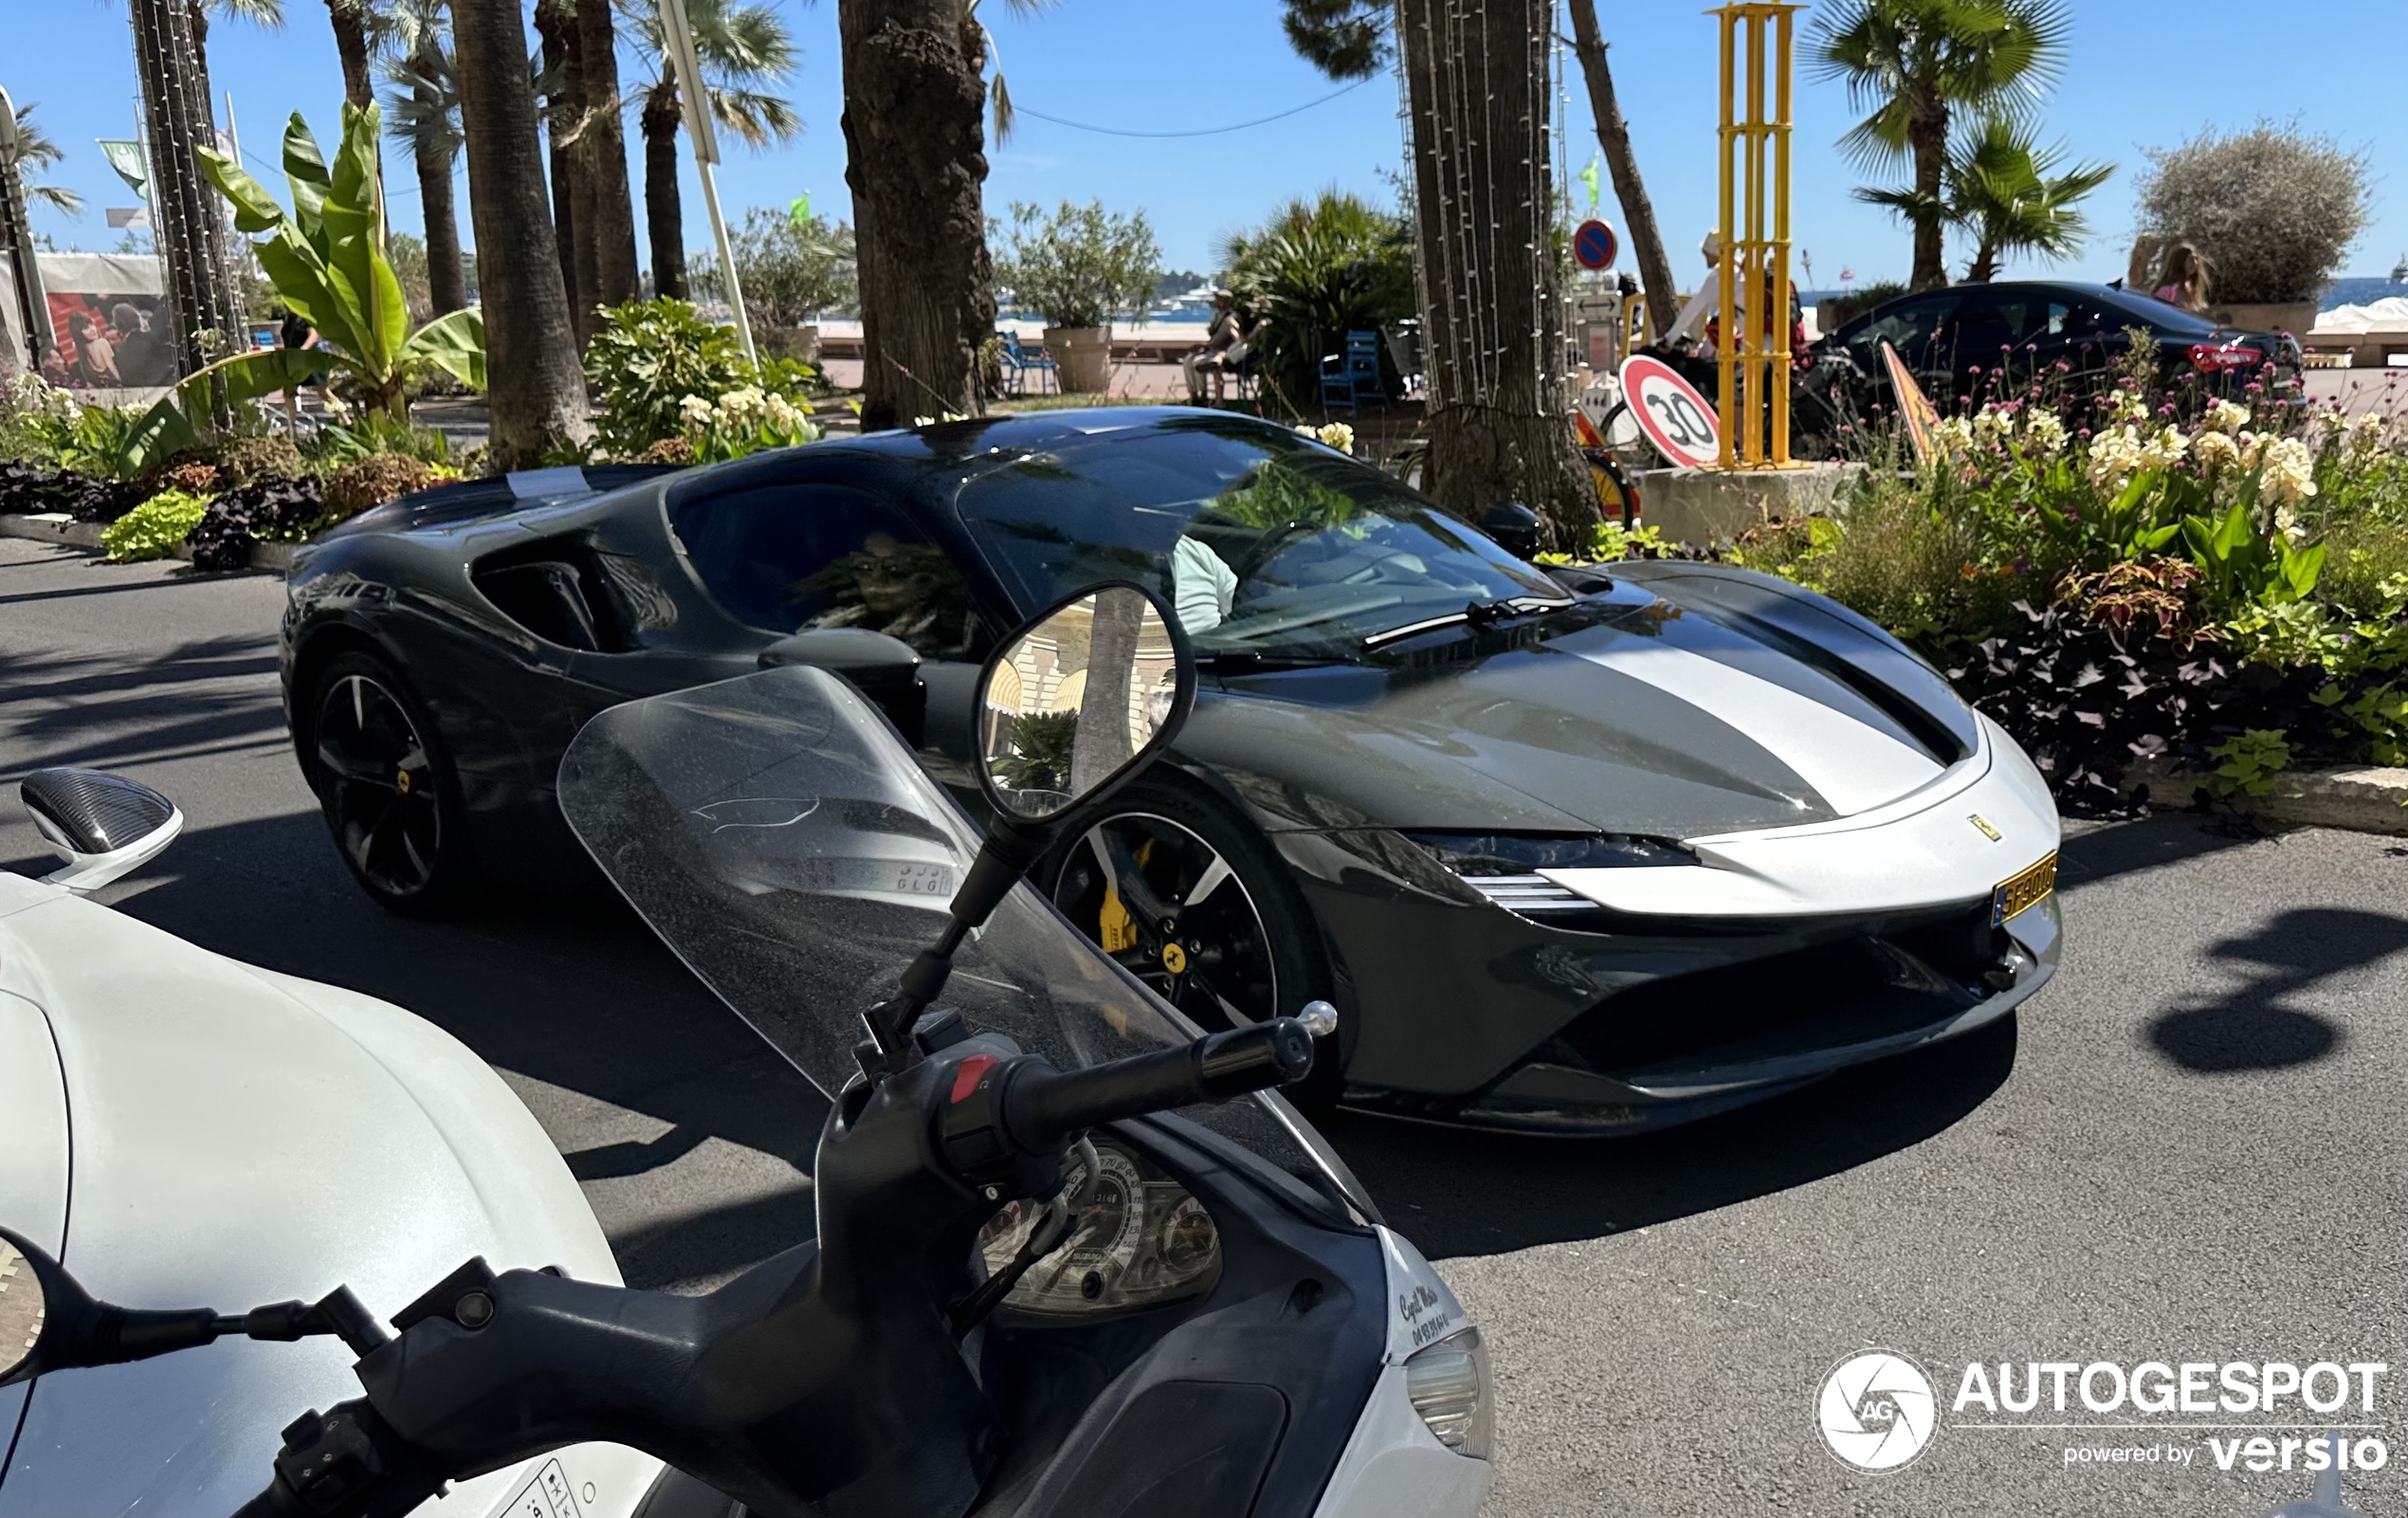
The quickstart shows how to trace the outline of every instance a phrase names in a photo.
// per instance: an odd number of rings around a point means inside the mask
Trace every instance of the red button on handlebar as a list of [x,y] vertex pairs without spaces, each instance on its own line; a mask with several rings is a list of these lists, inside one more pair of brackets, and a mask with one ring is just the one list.
[[958,1068],[955,1081],[950,1093],[950,1102],[958,1106],[976,1092],[981,1077],[998,1062],[997,1056],[980,1053],[966,1057]]

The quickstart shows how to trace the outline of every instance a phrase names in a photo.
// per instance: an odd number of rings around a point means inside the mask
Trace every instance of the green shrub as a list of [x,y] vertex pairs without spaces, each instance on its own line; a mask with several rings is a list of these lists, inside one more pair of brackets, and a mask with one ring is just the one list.
[[12,375],[0,384],[0,461],[17,461],[51,466],[57,463],[52,440],[57,427],[72,423],[81,409],[71,393],[49,385],[39,375],[27,371]]
[[295,479],[305,473],[302,458],[295,442],[281,433],[232,439],[219,449],[217,462],[220,471],[235,485],[246,486],[270,480]]
[[387,502],[426,488],[435,482],[436,475],[425,462],[406,454],[381,453],[348,462],[323,476],[323,494],[328,515],[343,521]]
[[599,413],[594,441],[599,453],[611,458],[638,458],[653,444],[686,434],[687,421],[680,407],[688,395],[713,400],[754,382],[757,375],[732,328],[702,320],[688,302],[664,298],[603,308],[604,324],[588,344],[585,368],[590,398]]
[[125,562],[153,559],[166,556],[200,523],[209,504],[204,498],[180,490],[166,490],[154,495],[103,529],[102,544],[110,561]]
[[1049,323],[1068,329],[1104,326],[1118,313],[1134,310],[1141,316],[1161,275],[1159,249],[1143,210],[1122,215],[1106,211],[1100,201],[1082,207],[1065,199],[1051,214],[1032,203],[1012,202],[1011,230],[994,267],[994,280],[1019,305],[1041,313]]
[[362,414],[353,425],[322,424],[301,452],[320,473],[368,458],[395,455],[411,458],[429,466],[447,466],[451,460],[448,440],[440,430],[418,427],[373,412]]
[[[1318,402],[1321,358],[1341,350],[1349,331],[1378,331],[1415,310],[1411,229],[1402,215],[1375,209],[1356,196],[1332,190],[1310,202],[1294,200],[1260,228],[1231,238],[1224,247],[1231,288],[1242,311],[1269,322],[1254,339],[1255,371],[1292,413]],[[1380,362],[1391,394],[1398,379],[1383,342]]]

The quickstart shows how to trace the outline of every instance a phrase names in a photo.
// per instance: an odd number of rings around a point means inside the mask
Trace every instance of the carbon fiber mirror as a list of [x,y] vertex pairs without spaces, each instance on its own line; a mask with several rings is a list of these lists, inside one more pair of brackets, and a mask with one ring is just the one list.
[[76,768],[50,768],[28,774],[20,783],[20,796],[42,838],[68,864],[44,879],[80,893],[88,893],[136,869],[161,852],[181,832],[184,816],[167,797],[145,785],[100,771]]

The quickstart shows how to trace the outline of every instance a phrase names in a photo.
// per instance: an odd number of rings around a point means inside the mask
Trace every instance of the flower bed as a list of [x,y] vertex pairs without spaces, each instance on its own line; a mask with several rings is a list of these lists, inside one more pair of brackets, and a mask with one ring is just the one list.
[[[2052,403],[2043,384],[1943,420],[1922,458],[1896,425],[1873,427],[1856,449],[1870,467],[1846,488],[1831,517],[1763,523],[1731,542],[1684,549],[1782,576],[1830,594],[1889,629],[1925,656],[2026,747],[2070,810],[2115,810],[2136,800],[2128,777],[2139,761],[2172,759],[2223,795],[2253,793],[2289,765],[2408,763],[2408,424],[2397,412],[2352,417],[2271,402],[2253,386],[2233,400],[2156,394],[2131,375],[2096,398]],[[1652,556],[1675,550],[1616,528],[1599,529],[1597,557]]]

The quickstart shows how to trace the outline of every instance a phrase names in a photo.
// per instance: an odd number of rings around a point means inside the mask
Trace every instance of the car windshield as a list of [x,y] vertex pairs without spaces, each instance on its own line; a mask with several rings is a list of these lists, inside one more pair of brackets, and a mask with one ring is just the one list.
[[[878,710],[837,674],[794,666],[610,707],[580,730],[560,763],[558,800],[571,828],[635,909],[689,968],[758,1033],[830,1097],[855,1073],[861,1014],[896,992],[903,970],[937,935],[979,848],[976,831],[921,768]],[[1199,1031],[1080,935],[1042,896],[1021,884],[958,955],[941,1001],[977,1031],[1002,1033],[1065,1070],[1188,1043]],[[1265,1092],[1250,1100],[1183,1111],[1372,1216],[1370,1202],[1324,1141],[1281,1099]]]
[[1390,477],[1288,430],[1246,420],[1198,417],[1100,436],[1021,457],[967,482],[956,500],[964,527],[1022,609],[1045,605],[1102,579],[1133,579],[1158,587],[1201,657],[1244,650],[1269,658],[1353,658],[1377,634],[1463,612],[1467,606],[1534,597],[1552,602],[1569,599],[1558,584]]

